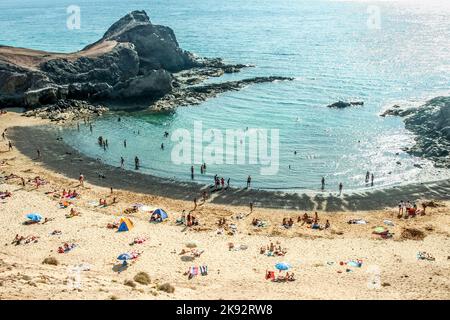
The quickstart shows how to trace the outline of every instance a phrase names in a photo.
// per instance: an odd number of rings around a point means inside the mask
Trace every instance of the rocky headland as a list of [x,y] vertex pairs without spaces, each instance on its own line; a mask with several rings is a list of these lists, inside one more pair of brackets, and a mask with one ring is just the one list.
[[29,110],[28,115],[45,117],[57,121],[83,117],[87,114],[101,114],[106,110],[106,106],[119,103],[126,108],[128,102],[136,108],[135,101],[140,101],[142,109],[163,110],[172,109],[180,105],[196,104],[222,92],[239,89],[249,84],[293,79],[282,77],[265,77],[241,80],[211,85],[198,85],[209,77],[219,77],[226,73],[234,73],[251,66],[242,64],[228,64],[219,58],[202,58],[180,48],[173,31],[169,27],[152,24],[145,11],[132,11],[111,26],[100,40],[75,53],[65,54],[4,46],[0,46],[0,108],[11,107],[23,107]]
[[426,102],[425,104],[418,107],[404,108],[398,105],[395,105],[383,112],[380,116],[398,116],[402,117],[406,128],[415,134],[415,145],[405,150],[412,155],[431,159],[437,167],[441,167],[450,168],[450,97],[437,97]]

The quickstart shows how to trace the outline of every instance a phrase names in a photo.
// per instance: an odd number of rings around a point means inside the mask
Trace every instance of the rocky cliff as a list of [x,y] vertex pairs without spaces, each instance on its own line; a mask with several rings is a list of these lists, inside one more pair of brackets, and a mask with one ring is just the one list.
[[396,105],[384,112],[381,116],[386,116],[390,115],[403,117],[406,128],[416,134],[415,141],[415,145],[405,151],[413,155],[431,159],[439,167],[445,167],[450,168],[450,97],[437,97],[430,100],[420,107],[406,108]]
[[[95,104],[121,101],[125,102],[145,98],[148,106],[171,93],[177,87],[178,93],[187,92],[192,96],[191,90],[185,90],[187,86],[201,82],[211,76],[220,76],[225,73],[236,72],[247,66],[242,64],[230,65],[217,58],[198,58],[191,53],[180,48],[172,29],[166,26],[154,25],[144,11],[135,11],[128,14],[112,25],[101,39],[78,52],[68,54],[52,53],[28,49],[0,46],[0,107],[20,106],[31,109],[42,107],[52,110],[59,110],[62,105],[75,110],[79,107],[90,105],[79,101]],[[274,81],[269,76],[265,81]],[[230,86],[235,89],[241,85]],[[253,82],[265,82],[260,79]],[[225,84],[223,91],[227,91]],[[176,73],[181,75],[178,79]],[[172,103],[172,107],[177,105]]]

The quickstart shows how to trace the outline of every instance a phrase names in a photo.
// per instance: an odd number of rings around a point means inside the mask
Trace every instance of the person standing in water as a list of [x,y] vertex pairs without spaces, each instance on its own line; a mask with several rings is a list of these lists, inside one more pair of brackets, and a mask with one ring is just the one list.
[[321,182],[321,189],[324,190],[325,184],[325,179],[326,178],[322,177]]
[[194,177],[194,166],[191,166],[191,178],[193,181]]
[[124,159],[122,156],[120,162],[120,166],[123,170],[124,168]]
[[90,133],[93,133],[93,128],[91,123],[89,123]]
[[160,145],[161,150],[164,150],[164,143],[161,143],[161,147]]
[[228,178],[227,181],[227,190],[230,186],[230,178]]
[[371,185],[373,188],[374,182],[374,175],[372,172],[371,177]]
[[78,122],[77,124],[77,130],[79,133],[80,130],[80,126]]
[[247,189],[250,188],[251,184],[251,176],[249,175],[247,179]]
[[126,138],[123,142],[124,148],[128,147],[127,146],[127,143]]
[[41,157],[41,153],[40,149],[37,149],[37,156],[39,160]]
[[139,158],[136,156],[135,159],[135,170],[139,170],[140,164]]
[[365,182],[368,183],[369,181],[370,174],[368,170],[366,173]]
[[343,194],[342,193],[343,187],[342,181],[339,185],[339,195]]

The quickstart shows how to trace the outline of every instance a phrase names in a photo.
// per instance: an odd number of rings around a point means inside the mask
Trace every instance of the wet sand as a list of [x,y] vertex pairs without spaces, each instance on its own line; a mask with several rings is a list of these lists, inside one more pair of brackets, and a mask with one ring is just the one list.
[[[73,179],[78,179],[80,173],[83,173],[87,181],[98,186],[148,194],[175,199],[192,201],[195,197],[200,198],[204,190],[212,190],[210,186],[189,182],[183,182],[161,178],[135,171],[126,170],[106,164],[82,154],[60,140],[57,140],[58,132],[55,128],[46,126],[28,126],[9,128],[9,137],[20,152],[38,162],[45,167]],[[318,192],[314,194],[277,192],[253,189],[241,189],[231,188],[225,191],[212,192],[211,203],[226,205],[245,206],[252,202],[258,207],[300,210],[317,210],[330,212],[341,211],[374,210],[395,207],[399,200],[408,200],[413,201],[424,198],[439,200],[445,200],[450,198],[450,180],[420,183],[388,188],[380,190],[346,193],[340,196],[335,192]],[[41,150],[42,155],[41,159],[35,159],[37,147]],[[99,178],[99,172],[106,177]]]

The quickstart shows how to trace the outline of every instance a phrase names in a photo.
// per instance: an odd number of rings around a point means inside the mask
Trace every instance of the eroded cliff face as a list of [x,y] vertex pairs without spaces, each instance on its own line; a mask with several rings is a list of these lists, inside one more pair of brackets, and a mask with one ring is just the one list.
[[[0,46],[0,107],[24,107],[30,109],[40,108],[41,110],[27,113],[31,115],[46,116],[54,120],[69,119],[91,112],[102,113],[107,109],[99,104],[119,103],[126,108],[128,102],[142,101],[142,108],[167,111],[180,105],[195,104],[229,90],[237,90],[246,85],[279,80],[292,80],[292,78],[276,77],[270,76],[239,80],[214,86],[205,85],[200,87],[193,87],[210,77],[219,77],[225,73],[235,73],[248,66],[243,64],[226,64],[219,58],[200,58],[180,48],[173,31],[169,27],[152,24],[145,11],[133,11],[114,23],[98,41],[87,46],[81,51],[69,54],[55,53],[28,49]],[[137,108],[135,103],[130,103],[133,109]]]
[[100,40],[73,54],[57,54],[40,51],[7,47],[0,47],[0,103],[1,107],[20,106],[30,108],[53,104],[62,99],[90,100],[125,99],[140,97],[158,98],[171,91],[173,79],[172,72],[207,65],[209,60],[197,59],[190,53],[181,49],[172,30],[164,26],[153,25],[144,11],[135,11],[128,14],[112,25]]

